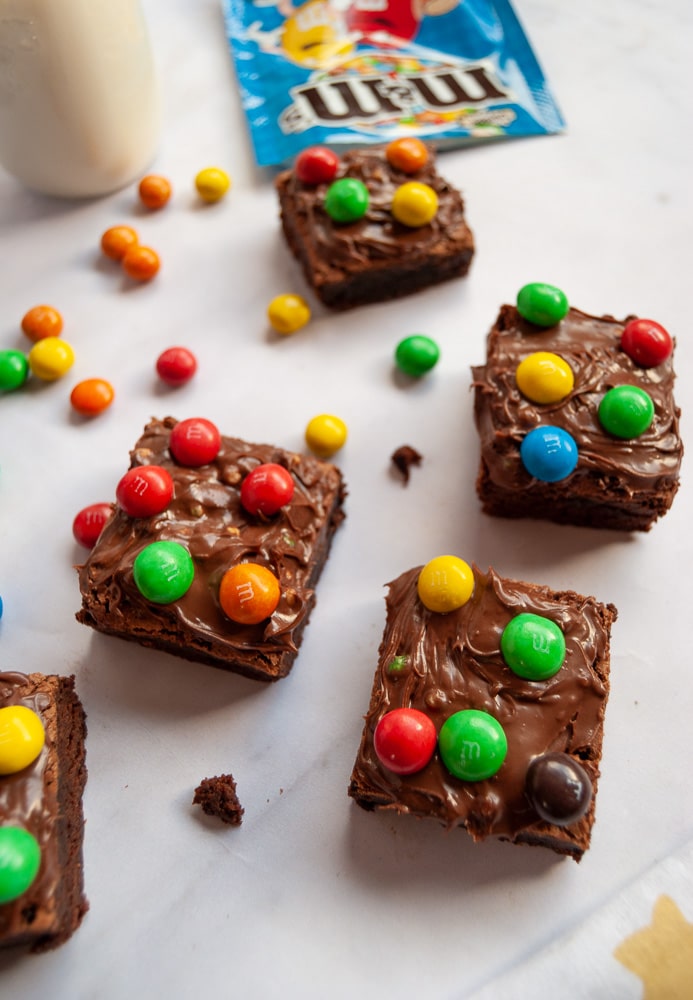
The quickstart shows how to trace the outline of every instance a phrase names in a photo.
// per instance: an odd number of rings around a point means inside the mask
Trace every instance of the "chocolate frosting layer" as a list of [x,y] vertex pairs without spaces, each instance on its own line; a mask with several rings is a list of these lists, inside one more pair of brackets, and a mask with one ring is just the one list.
[[[342,520],[341,503],[345,492],[339,469],[328,463],[267,445],[253,444],[225,436],[215,461],[198,469],[178,465],[169,454],[170,433],[176,419],[151,420],[131,454],[131,466],[156,465],[166,468],[174,480],[174,498],[164,513],[148,518],[132,518],[117,507],[78,575],[84,602],[79,619],[101,630],[144,641],[155,637],[153,644],[170,648],[177,644],[181,655],[202,653],[206,659],[242,663],[296,652],[296,637],[314,605],[314,586],[335,526]],[[228,568],[241,561],[259,562],[280,578],[281,595],[278,607],[269,619],[257,625],[241,625],[230,620],[221,609],[218,598],[219,582]],[[159,540],[174,540],[189,548],[196,572],[189,591],[173,604],[157,605],[146,601],[134,582],[132,568],[135,557],[146,545]],[[295,486],[292,501],[274,517],[252,516],[240,505],[240,485],[246,474],[261,463],[277,463],[290,470]]]
[[[504,305],[488,338],[487,364],[472,369],[475,394],[475,419],[480,436],[482,458],[491,484],[507,491],[547,491],[547,485],[531,477],[520,460],[519,445],[528,432],[538,425],[552,424],[570,432],[578,445],[579,459],[575,471],[548,490],[593,496],[596,477],[600,496],[611,495],[625,502],[639,494],[667,493],[669,504],[677,485],[683,449],[678,426],[679,411],[673,397],[674,374],[672,358],[651,369],[640,368],[620,347],[620,339],[627,320],[619,321],[610,316],[596,317],[572,308],[559,324],[544,330],[523,319],[514,306]],[[651,426],[644,434],[629,441],[610,437],[598,420],[598,405],[608,389],[625,384],[638,386],[651,395],[656,412]],[[515,374],[518,363],[537,350],[556,353],[570,365],[576,381],[568,397],[554,404],[536,404],[525,398],[517,388]]]
[[[388,586],[386,625],[360,749],[353,772],[350,794],[367,808],[384,807],[421,816],[433,816],[449,827],[464,826],[476,840],[489,836],[538,842],[579,856],[589,842],[594,809],[572,826],[561,830],[541,821],[525,794],[526,772],[533,758],[548,751],[568,753],[580,762],[595,784],[598,776],[605,708],[608,692],[610,626],[618,614],[612,605],[602,605],[593,598],[501,578],[491,568],[486,574],[474,567],[474,595],[464,607],[445,615],[428,611],[418,597],[417,582],[421,566],[407,571]],[[374,751],[373,732],[383,714],[399,707],[417,708],[431,717],[438,733],[445,720],[457,711],[471,708],[488,712],[502,724],[508,743],[507,758],[495,776],[481,782],[464,782],[449,774],[436,751],[430,763],[417,774],[400,776],[385,768]],[[566,659],[559,672],[545,682],[518,678],[505,664],[500,651],[500,635],[509,621],[523,611],[545,616],[559,625],[566,639]]]

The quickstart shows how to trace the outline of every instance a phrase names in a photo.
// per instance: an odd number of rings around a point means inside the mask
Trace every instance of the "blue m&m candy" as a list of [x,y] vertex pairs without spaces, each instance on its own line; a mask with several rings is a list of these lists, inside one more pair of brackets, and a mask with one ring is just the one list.
[[528,473],[536,479],[546,482],[556,482],[566,478],[574,471],[578,461],[578,449],[575,440],[567,431],[555,426],[548,425],[537,427],[530,431],[523,440],[520,449],[521,460]]

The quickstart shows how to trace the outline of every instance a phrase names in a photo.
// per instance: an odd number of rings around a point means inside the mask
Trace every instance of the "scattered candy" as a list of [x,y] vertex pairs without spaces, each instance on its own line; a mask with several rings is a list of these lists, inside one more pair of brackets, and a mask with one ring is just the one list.
[[578,448],[573,436],[561,428],[549,425],[536,427],[525,436],[520,447],[521,459],[526,470],[533,477],[544,482],[556,482],[566,478],[574,471],[578,461]]
[[1,596],[0,599],[0,618],[1,620],[4,610],[4,606],[3,601]]
[[572,391],[574,384],[574,376],[572,370],[565,360],[556,354],[548,352],[535,352],[522,360],[516,370],[516,379],[518,387],[524,396],[533,402],[544,404],[557,402],[565,398]]
[[148,600],[158,604],[169,604],[181,598],[191,586],[194,576],[194,566],[192,558],[188,550],[178,542],[166,540],[151,543],[139,552],[133,563],[133,578],[140,593]]
[[114,260],[121,261],[128,249],[138,244],[139,240],[137,232],[131,227],[124,225],[119,225],[110,228],[103,233],[101,239],[101,248],[103,253],[109,258]]
[[0,709],[0,775],[14,774],[31,764],[40,754],[45,741],[45,732],[43,724],[37,713],[28,707],[20,705],[10,705]]
[[621,439],[631,439],[642,435],[651,425],[654,418],[654,404],[650,395],[638,386],[628,385],[615,386],[607,391],[599,406],[598,413],[599,420],[604,429],[610,434]]
[[170,199],[172,191],[172,187],[170,181],[165,177],[158,175],[146,175],[139,183],[138,191],[140,199],[145,206],[151,210],[156,210],[160,209],[166,205]]
[[556,287],[546,283],[530,283],[521,288],[517,296],[517,309],[521,316],[529,322],[542,327],[550,327],[561,321],[569,310],[568,300],[564,292]]
[[646,319],[635,319],[627,323],[623,331],[621,339],[621,347],[630,358],[643,368],[655,367],[669,358],[673,351],[673,339],[664,327],[652,320]]
[[479,781],[493,776],[501,768],[507,753],[507,739],[501,724],[491,715],[483,711],[467,709],[455,713],[447,719],[441,728],[438,745],[441,757],[447,770],[456,777],[465,781]]
[[160,268],[160,259],[158,255],[153,249],[135,244],[127,249],[122,258],[122,266],[127,275],[134,280],[141,281],[149,281],[157,274]]
[[402,372],[412,377],[420,377],[432,369],[438,362],[440,355],[440,349],[434,340],[422,334],[415,334],[401,340],[395,349],[395,362]]
[[28,362],[32,372],[38,377],[45,381],[54,381],[65,375],[74,363],[74,353],[72,347],[65,341],[60,338],[51,336],[38,341],[31,349],[28,356]]
[[526,777],[526,790],[528,798],[540,817],[547,822],[560,826],[570,825],[584,816],[588,810],[593,796],[593,786],[589,776],[581,764],[568,754],[556,752],[550,752],[533,759],[529,766]]
[[419,710],[408,708],[396,708],[382,716],[375,729],[373,739],[376,754],[385,767],[397,774],[413,774],[423,769],[430,761],[435,750],[437,739],[435,725],[429,717]]
[[387,159],[391,166],[407,174],[415,174],[425,165],[429,158],[428,149],[422,141],[415,137],[405,137],[391,141],[386,147],[385,154]]
[[160,378],[167,384],[173,387],[182,386],[192,378],[197,369],[197,361],[193,353],[184,347],[171,347],[160,354],[156,362],[156,371]]
[[428,185],[419,182],[411,181],[400,185],[396,190],[393,196],[391,210],[394,217],[397,221],[410,228],[419,228],[431,222],[438,210],[438,197],[435,191]]
[[419,598],[428,610],[438,613],[448,613],[461,607],[471,598],[474,588],[474,576],[471,567],[464,561],[456,556],[444,555],[430,560],[421,570],[418,578],[417,589]]
[[337,416],[328,414],[321,414],[312,418],[306,427],[305,436],[306,443],[313,453],[322,458],[328,458],[342,448],[346,441],[348,432],[346,424]]
[[169,448],[172,456],[181,465],[192,467],[198,467],[211,463],[217,456],[221,447],[221,435],[215,424],[204,418],[190,418],[179,422],[172,428],[169,444]]
[[280,586],[277,577],[268,569],[261,565],[247,562],[238,564],[229,569],[222,578],[219,593],[219,600],[223,611],[230,619],[240,624],[257,624],[272,615],[280,599]]
[[339,166],[339,158],[336,153],[326,147],[320,146],[314,146],[302,151],[298,156],[295,162],[294,171],[297,178],[303,183],[314,186],[323,183],[330,183],[336,176]]
[[37,876],[41,860],[41,850],[37,840],[29,831],[19,827],[3,826],[0,830],[0,905],[11,902],[24,894],[30,887]]
[[88,548],[92,548],[96,542],[105,524],[111,516],[112,506],[108,503],[102,502],[89,505],[78,512],[73,521],[72,529],[75,540],[80,544]]
[[260,514],[267,516],[271,516],[277,513],[280,509],[291,501],[294,493],[294,481],[287,469],[275,463],[265,463],[258,466],[248,473],[241,484],[240,495],[241,503],[245,510],[254,516]]
[[174,488],[173,481],[168,471],[162,467],[154,465],[137,466],[129,470],[120,480],[116,489],[116,499],[122,510],[131,517],[142,518],[157,515],[166,509],[173,498]]
[[63,329],[63,318],[57,309],[48,305],[38,305],[27,311],[21,322],[21,327],[26,336],[31,340],[36,342],[47,337],[58,337]]
[[231,185],[231,181],[229,176],[226,172],[219,168],[213,167],[207,167],[198,172],[195,178],[195,186],[200,197],[207,203],[214,203],[220,201],[228,191]]
[[0,391],[7,392],[21,387],[27,380],[29,373],[29,363],[26,355],[19,350],[1,350],[0,355]]
[[559,626],[548,618],[531,613],[521,613],[514,617],[503,630],[500,643],[501,651],[506,664],[517,675],[528,680],[546,680],[555,675],[561,668],[565,660],[566,650],[565,638]]
[[334,181],[327,190],[325,197],[325,210],[332,220],[338,223],[347,223],[355,221],[361,218],[365,215],[369,205],[369,194],[366,186],[360,179],[346,177]]
[[70,402],[73,408],[79,413],[86,416],[93,416],[102,412],[110,406],[114,398],[114,388],[108,381],[98,378],[92,378],[81,381],[73,389],[70,396]]
[[277,296],[270,302],[267,312],[269,321],[274,330],[283,335],[289,335],[300,329],[308,323],[311,317],[310,309],[307,302],[300,296],[288,293]]

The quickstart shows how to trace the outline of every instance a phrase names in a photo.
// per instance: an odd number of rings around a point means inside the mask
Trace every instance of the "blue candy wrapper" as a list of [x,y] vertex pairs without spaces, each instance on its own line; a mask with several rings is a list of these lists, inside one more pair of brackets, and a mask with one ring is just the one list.
[[258,165],[281,165],[309,145],[358,146],[414,135],[443,148],[487,139],[554,133],[563,129],[563,119],[521,25],[507,0],[322,0],[311,0],[295,5],[289,0],[223,0],[226,28]]

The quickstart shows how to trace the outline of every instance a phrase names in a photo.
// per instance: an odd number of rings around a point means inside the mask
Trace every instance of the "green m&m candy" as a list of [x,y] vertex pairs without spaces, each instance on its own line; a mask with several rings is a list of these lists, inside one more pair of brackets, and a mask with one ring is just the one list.
[[364,216],[369,206],[369,194],[366,186],[360,179],[346,177],[334,181],[329,187],[326,193],[324,205],[326,211],[332,220],[339,223],[346,223],[356,221]]
[[440,755],[447,770],[457,778],[467,781],[480,781],[492,776],[501,768],[507,753],[507,739],[501,724],[490,714],[479,710],[469,709],[456,712],[446,720],[440,731],[438,745]]
[[522,613],[513,618],[503,631],[500,644],[503,657],[507,665],[517,675],[528,680],[547,680],[559,671],[565,659],[566,647],[564,635],[556,623],[545,617],[530,613]]
[[22,386],[27,379],[29,372],[29,365],[27,356],[19,350],[1,350],[0,355],[0,391],[12,391]]
[[517,296],[517,309],[521,316],[529,322],[542,327],[550,327],[560,322],[568,312],[569,306],[567,298],[564,292],[556,287],[545,283],[530,283],[521,288]]
[[652,398],[645,390],[633,385],[621,385],[608,390],[599,406],[598,415],[600,423],[609,434],[622,439],[630,439],[640,436],[650,427],[654,417],[654,404]]
[[140,592],[147,600],[160,604],[169,604],[181,598],[191,586],[194,575],[194,567],[191,555],[183,545],[173,541],[158,541],[146,546],[136,557],[133,566],[133,574],[136,585]]
[[414,377],[420,377],[432,369],[439,360],[440,352],[438,345],[430,338],[421,334],[415,334],[401,340],[395,349],[395,361],[400,370],[407,375]]
[[35,880],[41,862],[41,851],[37,840],[31,833],[21,827],[5,826],[0,828],[0,905],[13,901],[25,893]]

